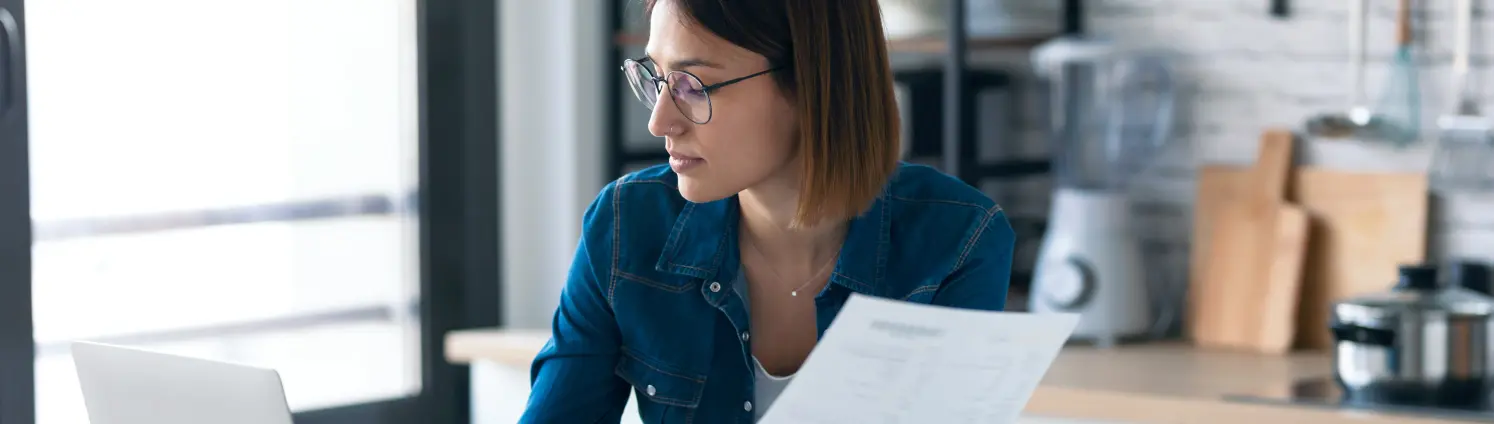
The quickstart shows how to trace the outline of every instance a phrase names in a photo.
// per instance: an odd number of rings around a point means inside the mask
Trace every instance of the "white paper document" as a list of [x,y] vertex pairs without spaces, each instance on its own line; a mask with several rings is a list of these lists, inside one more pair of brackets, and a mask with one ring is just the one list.
[[928,424],[1013,424],[1078,322],[1076,314],[1037,314],[979,311],[925,305],[853,294],[784,391],[775,399],[759,424]]

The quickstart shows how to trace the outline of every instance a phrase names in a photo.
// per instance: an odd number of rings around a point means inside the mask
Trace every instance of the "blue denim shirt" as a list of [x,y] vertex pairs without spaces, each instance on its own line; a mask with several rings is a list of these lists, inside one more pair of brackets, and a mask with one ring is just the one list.
[[[748,311],[731,286],[739,269],[737,198],[692,204],[679,195],[676,176],[667,166],[657,166],[626,175],[606,186],[584,214],[583,233],[553,321],[552,337],[532,363],[532,393],[521,423],[617,423],[632,392],[644,423],[753,423],[754,384]],[[818,332],[825,332],[851,292],[915,302],[987,310],[1002,310],[1006,299],[1015,236],[1001,208],[971,186],[927,166],[902,164],[869,211],[851,221],[830,282],[816,297]]]

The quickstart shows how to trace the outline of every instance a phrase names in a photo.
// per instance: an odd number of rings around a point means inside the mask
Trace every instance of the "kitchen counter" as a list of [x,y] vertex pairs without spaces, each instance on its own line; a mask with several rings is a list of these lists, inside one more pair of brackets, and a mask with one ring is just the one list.
[[[1224,400],[1229,395],[1287,396],[1294,381],[1331,375],[1331,357],[1321,353],[1302,353],[1285,356],[1272,356],[1196,349],[1184,343],[1125,345],[1112,349],[1073,346],[1064,349],[1031,398],[1023,414],[1096,422],[1159,423],[1211,423],[1418,424],[1454,424],[1462,421],[1401,415],[1271,404],[1245,403]],[[548,339],[548,332],[482,329],[452,332],[446,338],[447,360],[453,363],[488,363],[526,371],[532,359]]]

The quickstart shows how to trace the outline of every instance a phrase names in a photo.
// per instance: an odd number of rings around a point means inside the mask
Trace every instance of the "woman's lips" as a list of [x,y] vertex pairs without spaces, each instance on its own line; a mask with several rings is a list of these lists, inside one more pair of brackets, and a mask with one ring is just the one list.
[[683,173],[705,162],[703,158],[680,155],[674,153],[670,153],[668,162],[674,172],[679,173]]

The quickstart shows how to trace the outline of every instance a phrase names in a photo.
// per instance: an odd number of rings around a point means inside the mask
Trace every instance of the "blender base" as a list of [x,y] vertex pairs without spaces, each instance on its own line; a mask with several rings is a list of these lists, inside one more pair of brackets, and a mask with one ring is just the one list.
[[1153,323],[1139,243],[1133,229],[1129,198],[1124,192],[1062,188],[1056,190],[1049,229],[1039,250],[1028,308],[1033,313],[1058,312],[1079,313],[1080,319],[1071,339],[1090,341],[1101,347],[1110,347],[1121,341],[1150,333]]

